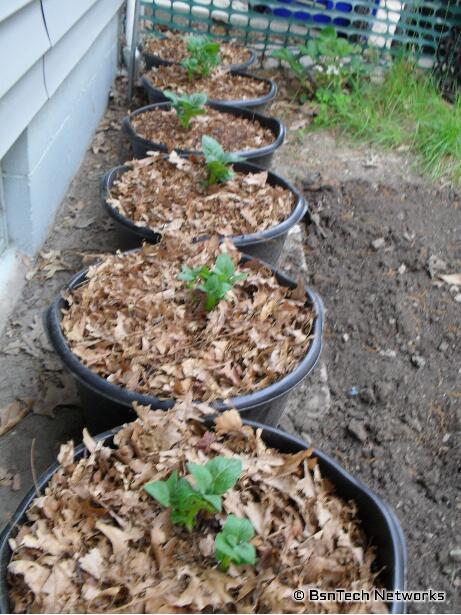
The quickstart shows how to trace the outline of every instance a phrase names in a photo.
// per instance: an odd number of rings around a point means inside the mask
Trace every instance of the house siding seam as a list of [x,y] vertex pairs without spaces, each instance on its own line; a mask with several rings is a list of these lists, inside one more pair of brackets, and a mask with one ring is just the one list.
[[[0,135],[0,161],[40,109],[50,98],[92,45],[123,4],[124,0],[0,0],[0,56],[7,59],[0,72],[0,123],[4,128]],[[21,45],[21,41],[27,41],[26,45]]]

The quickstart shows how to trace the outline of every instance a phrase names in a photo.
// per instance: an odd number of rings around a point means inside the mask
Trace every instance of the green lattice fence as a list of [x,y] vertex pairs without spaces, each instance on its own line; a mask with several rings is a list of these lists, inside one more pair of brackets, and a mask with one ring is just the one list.
[[333,23],[338,33],[366,46],[372,46],[380,50],[400,53],[406,49],[421,58],[434,59],[440,38],[454,26],[461,23],[461,8],[456,1],[413,0],[407,3],[396,0],[253,0],[249,1],[243,0],[142,0],[142,24],[141,33],[149,31],[160,31],[165,28],[189,32],[205,31],[219,38],[236,38],[260,51],[263,58],[269,46],[295,44],[312,36],[328,23]]

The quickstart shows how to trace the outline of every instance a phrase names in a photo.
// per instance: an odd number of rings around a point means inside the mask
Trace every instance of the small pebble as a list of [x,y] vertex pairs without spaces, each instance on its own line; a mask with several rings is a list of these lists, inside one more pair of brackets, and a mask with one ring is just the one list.
[[460,303],[461,303],[461,293],[458,293],[454,298],[455,302]]
[[349,335],[348,333],[344,333],[342,336],[342,340],[345,342],[347,342],[349,339]]
[[350,433],[357,438],[360,442],[364,443],[367,439],[368,435],[363,423],[353,419],[350,422],[347,428]]
[[415,367],[420,368],[424,367],[426,363],[426,360],[420,355],[412,355],[411,358],[411,362]]
[[379,237],[371,242],[371,247],[372,245],[373,249],[378,250],[383,247],[385,246],[385,241],[384,237]]

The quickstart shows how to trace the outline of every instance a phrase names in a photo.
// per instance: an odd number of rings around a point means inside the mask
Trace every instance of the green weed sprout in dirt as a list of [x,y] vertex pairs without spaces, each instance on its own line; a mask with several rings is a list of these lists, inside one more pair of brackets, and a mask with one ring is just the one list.
[[[284,48],[278,49],[272,52],[271,56],[286,63],[297,79],[297,90],[294,96],[302,103],[312,98],[324,89],[339,91],[343,89],[352,75],[362,72],[366,66],[362,60],[360,47],[352,44],[346,40],[338,37],[333,26],[327,26],[322,30],[317,38],[309,40],[306,45],[299,45],[293,49]],[[311,63],[308,68],[302,61],[303,56],[309,58]]]
[[171,102],[171,105],[176,113],[181,126],[185,129],[188,129],[191,119],[206,112],[204,106],[207,101],[207,93],[194,93],[190,95],[178,95],[171,91],[165,89],[164,94]]
[[385,73],[382,82],[376,83],[370,80],[358,79],[351,81],[349,90],[333,91],[329,94],[322,92],[317,98],[319,105],[318,114],[314,121],[314,125],[326,127],[335,126],[342,131],[353,136],[385,147],[406,148],[420,157],[424,171],[434,179],[445,177],[457,183],[461,181],[461,96],[452,105],[444,100],[440,94],[430,73],[418,70],[414,63],[407,59],[400,59],[395,61]]
[[236,283],[246,278],[246,273],[236,274],[234,265],[228,254],[222,253],[217,258],[214,268],[211,270],[205,265],[199,268],[192,268],[184,264],[181,273],[179,273],[178,278],[186,283],[187,288],[192,289],[198,281],[203,282],[196,287],[205,294],[205,309],[210,312],[221,300],[226,298],[227,292],[231,290]]
[[187,39],[187,49],[189,56],[180,63],[187,71],[189,80],[196,78],[208,77],[211,73],[213,69],[217,67],[221,62],[220,55],[220,44],[207,36],[189,36]]

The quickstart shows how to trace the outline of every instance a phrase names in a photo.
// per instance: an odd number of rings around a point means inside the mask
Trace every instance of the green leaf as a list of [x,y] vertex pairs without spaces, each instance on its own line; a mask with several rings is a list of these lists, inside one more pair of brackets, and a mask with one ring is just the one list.
[[177,276],[178,280],[185,281],[189,285],[195,281],[199,276],[200,269],[195,268],[191,268],[187,265],[183,265],[181,272]]
[[194,479],[196,486],[200,493],[205,494],[208,490],[211,485],[213,480],[212,476],[205,466],[200,464],[196,464],[191,462],[187,464],[187,468],[192,475]]
[[180,100],[182,98],[175,93],[169,90],[164,90],[163,93],[165,97],[169,99],[172,103],[174,105],[178,104],[178,103]]
[[216,512],[221,512],[222,507],[221,502],[221,498],[219,495],[215,495],[205,494],[203,497],[212,507]]
[[216,263],[214,267],[214,272],[220,276],[224,278],[230,278],[235,273],[235,268],[232,260],[229,255],[225,253],[221,253],[216,259]]
[[219,143],[213,138],[207,135],[202,135],[202,150],[205,156],[206,161],[212,161],[221,159],[224,153],[224,151]]
[[235,544],[239,544],[250,540],[254,535],[254,529],[250,521],[245,518],[241,518],[231,514],[227,518],[222,530],[223,534],[227,537],[231,536],[235,538]]
[[205,466],[213,478],[209,491],[211,493],[218,495],[220,495],[235,485],[242,471],[242,463],[240,459],[219,456],[207,462],[206,466]]
[[215,542],[215,553],[216,559],[220,562],[222,570],[226,571],[232,561],[236,565],[250,564],[254,565],[256,561],[256,551],[254,546],[248,542],[254,536],[254,530],[252,525],[248,519],[237,517],[233,515],[229,515],[225,523],[221,532],[216,535]]
[[189,96],[189,103],[191,106],[198,107],[202,107],[206,104],[208,97],[206,92],[196,92],[198,93],[194,93]]
[[155,482],[148,483],[144,485],[145,491],[154,499],[158,501],[159,503],[165,507],[170,507],[170,492],[167,484],[163,481],[157,481]]

